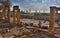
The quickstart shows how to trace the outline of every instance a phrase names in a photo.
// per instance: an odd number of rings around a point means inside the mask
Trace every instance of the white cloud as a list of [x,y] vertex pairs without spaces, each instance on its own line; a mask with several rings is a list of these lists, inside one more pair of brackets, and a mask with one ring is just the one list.
[[47,5],[43,5],[38,2],[36,3],[37,2],[33,3],[28,3],[30,4],[26,3],[21,4],[21,8],[23,8],[25,10],[30,10],[28,9],[35,10],[42,10],[40,11],[44,10],[47,11],[45,10],[49,10],[49,6]]
[[[30,1],[28,0],[24,0],[27,2],[19,3],[14,3],[13,6],[15,5],[19,5],[20,9],[24,10],[28,10],[31,9],[32,11],[37,10],[48,12],[49,12],[50,9],[48,8],[51,6],[59,6],[54,4],[56,4],[56,0],[52,0],[52,2],[51,4],[51,0],[42,0],[42,4],[38,2],[35,2],[35,1],[38,1],[36,0],[30,0],[33,1],[34,1],[34,2],[30,3],[29,4]],[[21,0],[17,0],[19,1]],[[59,1],[60,1],[60,0],[57,0]],[[47,4],[48,4],[48,5],[47,6]],[[50,4],[50,5],[49,6],[49,4]],[[12,8],[11,7],[11,9],[12,9]]]
[[37,10],[44,11],[49,11],[49,6],[43,5],[38,4],[40,3],[30,3],[30,5],[23,5],[23,7],[21,7],[25,10],[27,10],[31,9],[33,11]]

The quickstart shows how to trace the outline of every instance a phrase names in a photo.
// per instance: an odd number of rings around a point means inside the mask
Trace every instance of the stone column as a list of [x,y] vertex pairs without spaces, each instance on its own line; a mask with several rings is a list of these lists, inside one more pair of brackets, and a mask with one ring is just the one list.
[[16,11],[18,10],[14,10],[13,17],[13,21],[15,24],[16,20]]
[[7,7],[7,14],[8,22],[10,22],[10,15],[11,17],[10,12],[10,7]]
[[6,9],[4,5],[2,9],[2,13],[1,16],[2,14],[2,19],[5,19],[6,15],[5,17]]
[[20,9],[18,9],[17,18],[17,23],[20,24]]
[[18,6],[14,6],[13,9],[13,22],[16,23],[17,21],[17,16],[18,10]]
[[54,29],[55,21],[55,17],[56,7],[52,6],[54,7],[50,7],[50,20],[49,29],[49,33],[50,35],[54,35],[54,33],[55,27]]

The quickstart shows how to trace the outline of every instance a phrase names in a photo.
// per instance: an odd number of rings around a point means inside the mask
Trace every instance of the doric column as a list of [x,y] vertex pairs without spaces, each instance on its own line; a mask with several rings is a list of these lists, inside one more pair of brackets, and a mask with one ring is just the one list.
[[13,21],[15,24],[16,20],[16,14],[17,10],[14,10],[13,15]]
[[19,6],[18,8],[18,6],[14,6],[13,9],[13,22],[16,23],[17,23],[17,15]]
[[18,9],[17,18],[17,23],[20,24],[20,9]]
[[6,9],[4,5],[2,9],[2,13],[1,16],[2,14],[2,19],[5,19],[6,15],[5,17]]
[[49,33],[50,35],[54,35],[54,32],[55,28],[54,27],[55,23],[55,19],[56,7],[52,6],[54,7],[50,7],[50,20],[49,29]]
[[10,7],[7,7],[7,14],[8,22],[10,22],[10,15],[11,17],[10,11]]

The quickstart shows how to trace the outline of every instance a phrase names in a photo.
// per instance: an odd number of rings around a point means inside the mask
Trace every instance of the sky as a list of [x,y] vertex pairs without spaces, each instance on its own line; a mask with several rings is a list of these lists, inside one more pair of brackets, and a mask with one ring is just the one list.
[[10,0],[10,1],[12,4],[11,10],[14,5],[19,5],[19,8],[22,10],[27,10],[31,9],[32,11],[36,10],[45,11],[49,11],[50,10],[49,7],[51,6],[55,6],[59,7],[60,5],[60,0]]

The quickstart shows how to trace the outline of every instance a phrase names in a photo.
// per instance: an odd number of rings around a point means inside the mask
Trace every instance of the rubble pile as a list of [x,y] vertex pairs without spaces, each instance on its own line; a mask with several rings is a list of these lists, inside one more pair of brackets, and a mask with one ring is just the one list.
[[40,30],[40,28],[28,25],[26,27],[26,23],[24,26],[24,24],[20,24],[23,25],[21,27],[16,24],[18,26],[12,27],[14,28],[9,29],[9,31],[2,34],[3,37],[10,38],[8,37],[17,38],[58,38],[54,36],[48,36],[50,35],[46,34],[47,32]]

